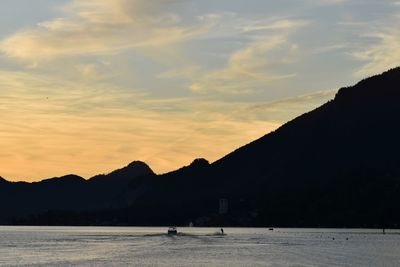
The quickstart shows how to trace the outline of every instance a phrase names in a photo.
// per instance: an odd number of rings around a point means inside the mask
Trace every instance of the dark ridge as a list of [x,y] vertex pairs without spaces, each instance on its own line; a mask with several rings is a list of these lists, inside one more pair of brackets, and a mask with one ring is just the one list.
[[195,159],[188,165],[180,168],[171,172],[160,175],[160,177],[168,177],[172,176],[176,174],[181,175],[184,173],[185,174],[194,174],[196,171],[203,170],[207,169],[210,165],[209,161],[203,158],[199,158]]
[[106,175],[103,175],[105,174],[95,176],[89,179],[89,181],[102,181],[112,179],[124,179],[132,177],[136,177],[150,175],[154,175],[154,173],[150,167],[145,163],[141,161],[133,161],[125,167],[114,171]]
[[7,180],[0,176],[0,184],[5,184],[9,183]]
[[[342,105],[355,105],[368,108],[373,110],[377,107],[381,107],[384,108],[392,105],[399,101],[397,100],[399,99],[387,97],[390,96],[394,96],[399,95],[399,89],[398,85],[400,73],[400,67],[398,67],[385,72],[380,75],[377,75],[363,80],[358,83],[352,87],[341,88],[336,95],[335,101],[340,103]],[[385,105],[381,106],[383,102]]]
[[[288,132],[295,133],[295,128],[300,126],[302,131],[306,126],[311,131],[321,122],[325,119],[332,121],[334,115],[340,115],[344,121],[349,121],[350,118],[359,121],[361,117],[373,113],[375,118],[377,114],[382,113],[390,114],[392,111],[391,117],[398,114],[394,113],[399,110],[398,100],[400,96],[400,89],[397,87],[400,82],[400,67],[397,67],[378,75],[367,78],[359,82],[355,85],[351,87],[344,87],[339,90],[334,99],[321,106],[294,119],[286,123],[276,130],[246,145],[239,148],[213,163],[217,165],[232,155],[236,155],[241,151],[249,149],[254,144],[256,145],[284,132]],[[386,123],[391,123],[384,118],[380,118]],[[349,115],[348,119],[346,114]]]
[[126,166],[129,168],[139,168],[150,169],[150,168],[145,162],[141,161],[134,161],[130,163]]
[[190,167],[194,167],[199,168],[208,167],[210,165],[209,161],[203,158],[198,158],[194,160],[193,161],[190,165]]
[[55,177],[43,180],[39,182],[33,182],[36,183],[46,184],[55,183],[82,183],[86,181],[83,177],[76,175],[72,174],[68,174],[70,175],[67,175],[59,177]]

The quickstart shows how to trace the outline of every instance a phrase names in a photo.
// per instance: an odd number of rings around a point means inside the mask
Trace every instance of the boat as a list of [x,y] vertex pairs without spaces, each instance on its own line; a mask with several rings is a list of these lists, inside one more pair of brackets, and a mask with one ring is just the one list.
[[176,227],[169,227],[168,231],[168,235],[177,235],[178,232],[177,231]]

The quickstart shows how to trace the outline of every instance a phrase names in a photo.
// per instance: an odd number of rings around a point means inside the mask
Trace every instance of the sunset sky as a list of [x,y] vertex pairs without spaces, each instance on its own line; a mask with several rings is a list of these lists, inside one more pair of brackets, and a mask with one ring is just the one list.
[[203,157],[212,162],[239,147],[275,129],[287,121],[326,102],[333,97],[338,88],[352,84],[363,78],[400,64],[400,1],[386,0],[195,0],[2,0],[0,6],[0,174],[5,179],[31,181],[72,173],[88,178],[99,173],[106,173],[123,166],[134,160],[144,160],[158,174],[189,164],[194,158]]

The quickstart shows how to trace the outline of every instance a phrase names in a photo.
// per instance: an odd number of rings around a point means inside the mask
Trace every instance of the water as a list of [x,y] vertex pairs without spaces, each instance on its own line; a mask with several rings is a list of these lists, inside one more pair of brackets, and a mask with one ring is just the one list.
[[226,236],[214,235],[218,228],[178,228],[181,234],[177,236],[166,236],[167,227],[156,227],[152,228],[140,227],[0,227],[0,266],[163,266],[299,266],[363,266],[400,266],[400,232],[389,231],[384,235],[378,230],[289,229],[275,229],[271,231],[267,229],[247,228],[224,228]]

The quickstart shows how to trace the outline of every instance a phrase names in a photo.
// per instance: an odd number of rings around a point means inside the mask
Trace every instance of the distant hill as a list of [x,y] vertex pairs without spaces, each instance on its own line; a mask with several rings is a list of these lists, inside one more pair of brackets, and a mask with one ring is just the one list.
[[[203,159],[196,160],[190,165],[163,175],[156,175],[143,163],[137,163],[104,176],[97,176],[87,181],[74,176],[38,183],[6,183],[0,179],[0,199],[4,222],[16,217],[15,223],[44,224],[118,224],[141,225],[185,224],[192,221],[197,225],[273,226],[314,227],[399,227],[400,217],[395,211],[400,204],[400,67],[364,80],[354,86],[340,89],[334,99],[314,110],[302,115],[270,133],[236,150],[212,164]],[[220,201],[228,203],[221,213]],[[9,211],[3,204],[9,202]]]

